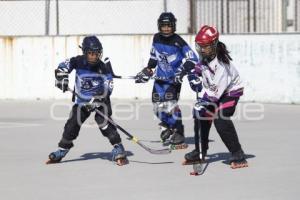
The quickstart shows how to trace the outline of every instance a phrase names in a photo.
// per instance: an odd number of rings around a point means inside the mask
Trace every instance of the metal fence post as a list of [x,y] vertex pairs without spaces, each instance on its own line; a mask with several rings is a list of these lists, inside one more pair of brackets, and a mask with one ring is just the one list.
[[45,0],[45,35],[49,35],[49,31],[50,15],[50,0]]
[[253,0],[253,32],[256,32],[256,27],[257,26],[256,19],[256,0]]
[[196,1],[198,0],[191,0],[189,1],[190,9],[190,24],[188,28],[188,33],[193,34],[197,33],[196,32],[196,16],[197,18],[196,11],[196,7],[197,3]]
[[250,23],[251,23],[250,10],[250,0],[248,0],[247,3],[247,19],[248,17],[247,22],[248,20],[247,28],[249,30],[247,30],[249,34],[251,31],[250,26],[251,28]]
[[295,0],[295,17],[294,15],[295,19],[295,31],[298,31],[298,0]]
[[226,26],[227,24],[226,31],[228,33],[230,33],[230,10],[229,5],[230,7],[229,2],[229,0],[227,0],[226,3],[226,7],[227,13],[226,18],[227,16],[227,21]]
[[221,33],[224,33],[224,0],[221,0]]
[[59,35],[60,34],[59,27],[59,0],[56,0],[56,35]]
[[284,33],[287,29],[287,4],[286,0],[282,0],[282,31],[284,31]]

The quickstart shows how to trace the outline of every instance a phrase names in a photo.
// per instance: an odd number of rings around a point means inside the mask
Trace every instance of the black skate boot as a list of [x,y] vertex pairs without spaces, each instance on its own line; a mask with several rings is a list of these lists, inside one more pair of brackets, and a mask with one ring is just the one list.
[[205,160],[207,153],[207,149],[203,149],[201,153],[200,157],[202,161],[206,161]]
[[185,154],[184,158],[186,159],[181,163],[184,165],[188,165],[201,163],[203,161],[200,158],[200,152],[196,150],[194,150],[186,154]]
[[180,125],[180,127],[173,130],[174,133],[173,134],[170,139],[170,148],[173,150],[181,149],[185,149],[189,146],[185,143],[184,130],[183,125]]
[[117,165],[121,166],[127,164],[128,162],[127,158],[126,153],[122,144],[120,142],[119,144],[115,144],[113,149],[112,152],[112,161],[114,161]]
[[173,134],[172,130],[164,123],[162,121],[159,125],[161,130],[160,138],[161,138],[162,143],[165,143],[167,139],[171,138],[169,137]]
[[64,158],[69,151],[69,149],[63,149],[61,148],[56,151],[49,154],[49,160],[45,163],[48,164],[59,163],[62,159],[63,158]]
[[205,158],[207,154],[208,147],[208,143],[200,143],[202,144],[201,147],[201,152],[200,157],[202,161],[205,161]]
[[238,151],[233,153],[232,154],[232,155],[230,159],[229,160],[232,170],[233,169],[248,167],[248,164],[246,159],[245,158],[244,152],[241,150]]

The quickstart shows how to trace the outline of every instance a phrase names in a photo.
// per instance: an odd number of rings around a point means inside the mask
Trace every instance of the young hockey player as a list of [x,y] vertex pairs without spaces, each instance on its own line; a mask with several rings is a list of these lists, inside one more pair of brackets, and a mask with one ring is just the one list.
[[154,113],[161,121],[159,125],[161,129],[161,133],[160,137],[163,142],[170,138],[171,148],[177,149],[186,148],[184,133],[184,127],[181,118],[181,111],[177,103],[179,99],[183,74],[182,70],[189,69],[193,69],[198,60],[196,55],[184,40],[179,35],[175,34],[176,28],[176,17],[170,12],[164,12],[159,17],[157,23],[159,32],[154,35],[151,52],[150,53],[151,56],[146,67],[136,75],[136,83],[146,83],[153,75],[155,73],[154,77],[158,77],[154,80],[154,85],[152,93],[152,100],[154,107]]
[[[66,155],[73,146],[73,142],[78,136],[81,126],[94,110],[97,109],[107,116],[110,117],[112,113],[110,99],[110,95],[113,89],[112,77],[110,67],[108,66],[109,60],[101,61],[103,49],[102,45],[96,36],[88,36],[83,39],[82,46],[83,55],[77,56],[60,63],[57,69],[55,70],[56,86],[64,92],[68,90],[68,74],[74,70],[76,71],[75,86],[75,91],[80,97],[75,96],[75,103],[71,111],[70,116],[65,125],[61,140],[58,144],[59,149],[49,155],[49,161],[46,163],[53,163],[60,162]],[[95,119],[103,136],[107,137],[113,147],[112,154],[112,159],[119,165],[127,164],[126,153],[122,144],[120,136],[117,131],[116,127],[111,124],[96,112]]]
[[[195,39],[196,45],[196,49],[202,61],[196,65],[192,76],[189,76],[190,84],[193,89],[198,92],[199,90],[199,96],[193,110],[195,123],[195,150],[186,154],[184,164],[194,163],[205,159],[208,147],[208,137],[212,122],[213,121],[217,131],[225,145],[232,154],[230,159],[231,169],[240,168],[248,166],[244,153],[239,142],[238,136],[233,123],[230,118],[234,113],[240,96],[243,95],[243,86],[238,72],[232,63],[232,59],[230,56],[225,44],[219,41],[219,33],[216,28],[205,25],[201,28]],[[199,138],[197,129],[200,129],[201,144],[201,152],[202,156],[200,160]],[[199,77],[203,78],[201,82]]]

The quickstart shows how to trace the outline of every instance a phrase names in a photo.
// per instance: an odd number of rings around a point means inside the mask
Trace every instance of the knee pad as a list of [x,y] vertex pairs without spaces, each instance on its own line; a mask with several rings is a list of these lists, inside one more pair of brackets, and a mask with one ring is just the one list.
[[121,141],[120,135],[118,134],[117,130],[113,125],[109,124],[107,124],[107,125],[101,128],[100,129],[103,135],[103,136],[107,137],[112,145],[114,145],[120,143]]
[[180,110],[177,104],[177,101],[175,100],[171,100],[173,101],[157,102],[156,102],[153,104],[154,108],[154,113],[159,113],[164,112],[170,114],[174,113],[174,111],[179,110]]
[[153,110],[156,116],[162,121],[168,124],[169,124],[167,121],[172,118],[172,119],[176,121],[179,118],[181,118],[181,109],[180,111],[178,104],[177,106],[177,101],[173,100],[175,101],[158,102],[154,103],[154,108]]
[[95,121],[96,121],[99,128],[101,129],[105,127],[106,126],[108,126],[108,121],[101,116],[96,114],[95,117]]

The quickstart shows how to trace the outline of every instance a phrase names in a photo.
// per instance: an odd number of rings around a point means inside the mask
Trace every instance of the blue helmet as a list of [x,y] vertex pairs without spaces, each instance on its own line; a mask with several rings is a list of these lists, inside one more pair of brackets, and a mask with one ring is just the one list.
[[95,52],[102,53],[103,49],[102,45],[98,38],[97,37],[93,35],[94,36],[86,36],[83,40],[81,48],[82,48],[83,54],[85,54],[89,51]]

